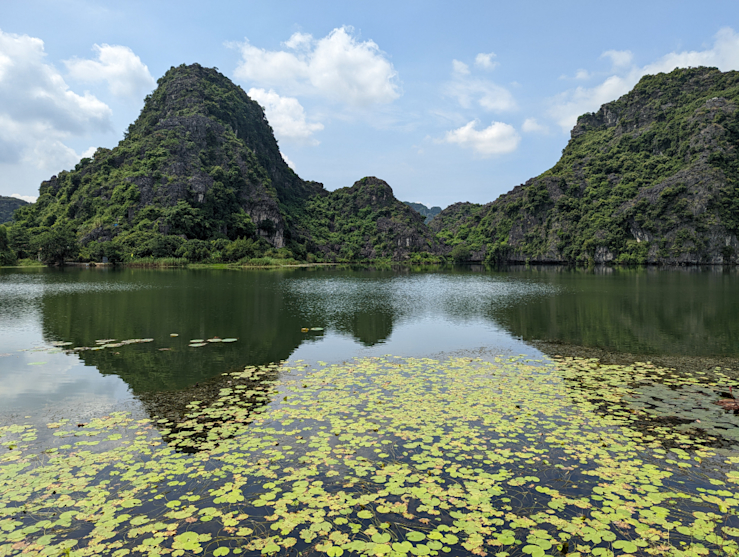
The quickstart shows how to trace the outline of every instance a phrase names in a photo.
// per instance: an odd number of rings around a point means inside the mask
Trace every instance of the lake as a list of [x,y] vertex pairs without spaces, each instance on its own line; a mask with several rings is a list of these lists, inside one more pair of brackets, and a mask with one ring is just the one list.
[[[100,481],[113,468],[93,467],[94,458],[128,458],[141,438],[175,452],[146,457],[176,468],[173,482],[188,476],[199,455],[173,465],[168,459],[194,453],[228,461],[219,451],[238,438],[244,455],[238,476],[276,476],[252,463],[268,449],[254,440],[310,439],[322,457],[288,445],[279,456],[315,470],[314,477],[286,468],[292,486],[317,477],[328,498],[337,496],[327,488],[333,475],[359,474],[365,468],[325,460],[340,440],[358,444],[352,454],[364,454],[367,470],[374,466],[416,467],[432,455],[452,454],[462,467],[426,464],[421,468],[438,471],[441,484],[457,476],[469,482],[491,473],[486,489],[504,479],[530,491],[517,491],[518,507],[504,496],[505,508],[530,517],[539,504],[557,511],[574,504],[570,518],[575,521],[588,474],[609,479],[597,457],[560,448],[582,436],[616,436],[602,446],[661,466],[659,450],[694,451],[715,470],[732,461],[739,423],[714,403],[734,381],[739,352],[739,273],[734,269],[708,268],[647,269],[526,267],[497,270],[474,267],[373,269],[324,267],[271,270],[25,269],[0,269],[0,416],[8,446],[32,460],[41,451],[81,451],[61,442],[65,427],[80,422],[66,437],[79,437],[88,424],[112,434],[86,466],[95,469],[88,481]],[[413,513],[405,506],[400,522],[372,522],[363,535],[321,515],[321,527],[283,544],[288,527],[280,540],[241,531],[241,542],[217,538],[231,527],[218,494],[208,493],[220,516],[219,529],[201,531],[168,551],[205,549],[226,556],[225,549],[269,554],[300,551],[412,554],[485,553],[475,536],[493,533],[477,528],[461,548],[455,545],[466,529],[450,519],[440,531],[425,527],[440,513],[424,499],[430,497],[443,506],[464,496],[434,486]],[[677,472],[656,476],[650,463],[643,483],[663,486],[672,494],[690,484],[690,498],[726,483],[727,478],[673,466]],[[549,501],[530,490],[553,472],[539,468],[544,454],[548,466],[556,455],[565,467],[583,464],[580,479]],[[511,480],[481,444],[492,428],[513,444],[522,443],[517,458],[530,473]],[[538,556],[566,538],[552,534],[517,539],[515,519],[491,544]],[[666,543],[659,535],[645,546],[634,532],[580,537],[592,546],[633,551]],[[228,505],[273,493],[259,508],[280,500],[282,478],[260,488],[244,479],[243,492]],[[738,532],[733,491],[723,490],[721,523],[730,537]],[[18,524],[28,528],[17,549],[34,547],[40,532],[26,516]],[[530,431],[561,433],[556,444],[525,444]],[[417,435],[435,445],[421,450],[408,426],[426,415]],[[594,514],[585,528],[608,530],[601,510]],[[138,495],[144,513],[160,515],[160,507]],[[532,406],[519,423],[489,417],[520,413]],[[180,516],[186,532],[201,508]],[[345,504],[365,516],[370,500]],[[305,434],[279,429],[296,421],[305,425]],[[694,530],[679,544],[706,543]],[[186,479],[181,497],[201,495]],[[69,537],[43,538],[63,550]],[[403,498],[378,505],[379,510],[405,504]],[[636,471],[618,486],[640,482]],[[465,470],[474,457],[487,466]],[[420,525],[412,521],[425,510],[431,514]],[[556,371],[546,365],[552,357],[563,366]],[[644,523],[664,527],[664,519],[651,518]],[[361,453],[365,442],[383,449]],[[489,509],[485,520],[505,521]],[[335,442],[323,437],[322,429],[335,432]],[[390,477],[373,468],[380,484]],[[735,547],[711,538],[712,547]],[[542,531],[560,526],[548,518]],[[648,507],[670,499],[660,494]],[[629,523],[627,513],[611,521]],[[599,391],[601,383],[610,385],[607,395]],[[129,547],[121,541],[105,550]],[[406,539],[411,524],[419,533]],[[259,421],[268,414],[270,427]]]
[[[597,269],[593,271],[543,267],[497,272],[477,268],[380,270],[312,269],[235,271],[225,270],[65,269],[0,270],[0,409],[21,413],[64,406],[115,404],[143,392],[179,390],[219,374],[240,368],[291,359],[340,361],[357,356],[389,354],[401,356],[437,356],[455,352],[542,355],[534,341],[650,356],[739,357],[739,275],[733,270],[689,268],[667,270]],[[153,342],[100,350],[67,354],[62,348],[95,347],[98,340],[118,340],[152,338]],[[238,338],[238,342],[188,349],[191,339]],[[70,346],[54,348],[53,343],[70,342]],[[302,334],[301,328],[323,328]]]

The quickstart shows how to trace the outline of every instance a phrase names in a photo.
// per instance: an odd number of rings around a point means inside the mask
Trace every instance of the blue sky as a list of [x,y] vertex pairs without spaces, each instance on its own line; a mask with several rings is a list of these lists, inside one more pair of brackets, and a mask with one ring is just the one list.
[[504,2],[485,1],[445,2],[426,1],[322,2],[288,1],[234,2],[157,1],[93,2],[81,0],[3,2],[0,11],[0,195],[37,196],[40,181],[72,166],[98,146],[114,147],[141,109],[145,96],[170,66],[194,62],[218,68],[264,106],[285,157],[302,178],[322,182],[331,191],[371,174],[387,181],[400,199],[444,207],[456,201],[488,202],[555,164],[578,116],[628,92],[642,75],[688,66],[708,65],[739,71],[739,3],[734,1]]

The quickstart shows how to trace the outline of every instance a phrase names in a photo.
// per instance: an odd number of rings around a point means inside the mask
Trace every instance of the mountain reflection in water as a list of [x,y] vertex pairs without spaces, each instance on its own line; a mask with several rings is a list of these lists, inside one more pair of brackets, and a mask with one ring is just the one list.
[[[130,269],[0,270],[0,335],[13,341],[0,351],[11,353],[43,343],[72,343],[64,348],[97,347],[96,341],[152,338],[152,342],[48,356],[47,368],[27,368],[34,358],[0,358],[0,382],[7,392],[28,389],[54,376],[54,365],[92,368],[102,376],[119,377],[134,395],[153,400],[152,394],[185,389],[230,371],[297,358],[337,361],[360,355],[430,356],[445,352],[484,349],[541,356],[531,343],[537,341],[637,354],[735,357],[739,351],[739,275],[735,269],[651,269],[531,267],[495,270],[479,267],[374,269],[319,268],[270,270],[158,270]],[[199,348],[189,348],[191,339],[238,338],[234,343],[209,343]],[[321,330],[302,332],[303,327]],[[53,392],[43,400],[53,401]]]

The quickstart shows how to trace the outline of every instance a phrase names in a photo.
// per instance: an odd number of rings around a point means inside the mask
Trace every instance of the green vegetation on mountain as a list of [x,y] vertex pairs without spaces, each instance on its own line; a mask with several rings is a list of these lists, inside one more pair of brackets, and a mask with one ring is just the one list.
[[427,224],[437,215],[442,211],[441,207],[436,206],[429,208],[423,204],[419,203],[404,201],[404,203],[412,208],[425,218],[425,223]]
[[[31,241],[31,252],[53,249],[54,239],[63,231],[70,231],[80,245],[79,256],[85,260],[127,260],[144,257],[187,257],[194,261],[215,257],[225,261],[264,255],[288,256],[287,249],[296,243],[285,220],[291,207],[298,206],[312,193],[321,189],[320,185],[303,181],[285,164],[260,106],[217,71],[195,65],[172,68],[159,82],[159,87],[148,97],[141,113],[115,149],[98,149],[93,157],[84,159],[71,172],[62,172],[41,185],[38,202],[16,212],[16,225],[34,238],[47,238],[49,246]],[[10,240],[17,252],[25,248]]]
[[314,196],[306,206],[306,213],[311,216],[305,221],[315,251],[326,259],[351,261],[383,258],[401,260],[407,256],[413,261],[431,260],[438,246],[430,230],[425,226],[423,217],[404,203],[397,200],[388,184],[374,177],[365,177],[349,188],[341,188],[322,196]]
[[456,203],[431,218],[439,208],[398,201],[385,181],[368,176],[350,187],[328,192],[319,183],[303,181],[286,165],[261,107],[218,71],[194,65],[169,69],[116,149],[98,149],[94,156],[41,184],[38,202],[18,208],[7,234],[6,260],[29,257],[55,263],[70,258],[132,262],[145,258],[175,258],[179,261],[202,262],[411,260],[420,262],[441,260],[502,262],[737,263],[739,228],[739,73],[707,68],[679,69],[670,73],[644,77],[629,94],[579,118],[560,160],[553,168],[486,205]]
[[13,220],[13,214],[16,209],[20,207],[28,204],[28,202],[17,198],[4,196],[0,195],[0,224],[4,224]]
[[16,261],[16,255],[13,250],[11,250],[7,234],[7,230],[4,225],[0,225],[0,265],[13,265]]
[[73,171],[63,171],[41,185],[37,203],[20,208],[7,239],[18,257],[40,257],[48,263],[74,257],[87,261],[137,261],[143,258],[183,258],[191,262],[232,262],[250,260],[350,260],[381,257],[408,258],[412,252],[426,250],[435,243],[432,233],[393,194],[387,183],[380,199],[364,195],[364,187],[354,187],[329,193],[319,183],[302,181],[285,163],[262,108],[241,89],[216,70],[194,65],[171,68],[158,82],[158,88],[148,96],[141,113],[114,150],[99,148],[92,158],[83,158]]
[[678,69],[668,74],[645,76],[631,92],[594,113],[581,115],[560,160],[553,168],[484,206],[460,202],[447,208],[429,224],[441,240],[453,246],[463,245],[475,258],[490,261],[664,263],[717,263],[736,262],[739,227],[739,112],[739,72],[721,72],[714,68]]

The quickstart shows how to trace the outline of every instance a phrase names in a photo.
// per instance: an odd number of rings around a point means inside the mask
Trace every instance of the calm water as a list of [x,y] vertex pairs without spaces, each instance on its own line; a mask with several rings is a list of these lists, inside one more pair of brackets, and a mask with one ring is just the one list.
[[[637,354],[739,357],[739,273],[717,269],[637,270],[602,269],[595,271],[537,268],[496,272],[477,268],[414,271],[407,269],[392,271],[313,269],[278,271],[40,269],[26,270],[0,270],[0,412],[4,415],[101,411],[136,403],[137,397],[146,393],[181,390],[225,372],[281,360],[340,361],[356,356],[391,354],[401,356],[443,356],[449,354],[523,354],[542,357],[532,341],[544,341]],[[97,350],[69,351],[76,347],[98,347],[103,339],[119,341],[144,338],[154,341]],[[212,343],[200,348],[188,348],[190,339],[238,338],[233,344]],[[303,327],[324,329],[303,333]],[[56,349],[54,343],[72,343]]]

